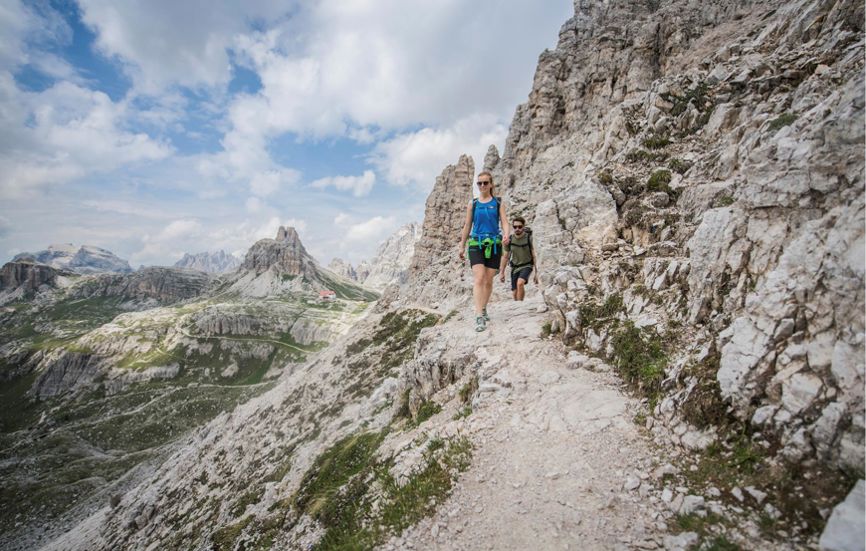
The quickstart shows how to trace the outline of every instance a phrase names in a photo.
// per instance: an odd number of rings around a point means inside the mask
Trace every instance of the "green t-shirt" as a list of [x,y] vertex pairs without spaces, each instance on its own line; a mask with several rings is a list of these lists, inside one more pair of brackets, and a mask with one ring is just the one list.
[[525,232],[519,237],[515,237],[513,233],[509,244],[504,246],[505,253],[511,252],[512,256],[511,261],[512,266],[516,267],[521,266],[532,265],[532,255],[529,244],[530,238],[528,234]]

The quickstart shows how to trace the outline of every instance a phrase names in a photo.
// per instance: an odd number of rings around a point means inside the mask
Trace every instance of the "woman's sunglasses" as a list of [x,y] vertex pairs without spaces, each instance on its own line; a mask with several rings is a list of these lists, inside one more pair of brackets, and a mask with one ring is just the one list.
[[492,183],[488,181],[478,181],[477,184],[477,186],[481,187],[486,185],[490,185]]

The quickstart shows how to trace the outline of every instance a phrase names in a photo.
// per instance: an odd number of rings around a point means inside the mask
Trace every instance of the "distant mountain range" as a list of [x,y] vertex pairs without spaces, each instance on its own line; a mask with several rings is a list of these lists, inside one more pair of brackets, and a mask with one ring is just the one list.
[[112,273],[129,273],[134,272],[127,261],[118,257],[108,250],[93,246],[85,245],[78,247],[70,243],[50,245],[47,249],[33,253],[25,252],[15,256],[12,261],[28,261],[42,263],[57,269],[70,271],[82,274],[90,274],[107,272]]
[[241,260],[231,254],[227,253],[222,250],[214,252],[203,252],[195,254],[186,253],[183,258],[174,264],[174,267],[193,269],[209,273],[222,273],[234,271],[241,265]]

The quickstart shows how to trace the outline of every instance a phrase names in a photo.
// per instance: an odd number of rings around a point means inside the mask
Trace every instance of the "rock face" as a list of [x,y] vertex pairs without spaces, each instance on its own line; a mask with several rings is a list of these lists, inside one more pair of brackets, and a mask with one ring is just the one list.
[[[575,2],[575,16],[562,27],[556,49],[542,53],[528,102],[518,108],[494,178],[513,206],[532,225],[548,305],[555,313],[553,324],[564,339],[614,360],[616,327],[589,315],[588,306],[623,305],[605,320],[632,321],[646,336],[685,325],[691,338],[672,342],[665,379],[679,382],[676,399],[662,400],[655,414],[674,423],[704,400],[694,389],[704,383],[714,386],[733,413],[779,444],[786,459],[800,461],[810,457],[859,473],[864,462],[864,159],[863,3],[802,1],[752,3],[747,7],[723,1],[692,3]],[[694,374],[695,365],[706,365],[710,380]],[[661,422],[654,429],[661,436],[666,429]]]
[[160,267],[148,267],[130,274],[102,274],[84,281],[70,289],[70,295],[74,298],[103,297],[117,297],[127,300],[154,300],[163,304],[167,304],[195,297],[207,291],[213,280],[206,274],[196,270]]
[[82,274],[91,274],[108,272],[115,273],[129,273],[133,271],[126,260],[121,259],[109,251],[98,247],[86,245],[77,247],[72,244],[58,244],[50,246],[45,250],[34,253],[22,253],[15,256],[13,260],[29,259],[33,261],[48,265],[58,269],[64,269]]
[[424,221],[420,239],[416,245],[409,271],[405,296],[412,296],[417,303],[440,304],[445,300],[464,295],[471,290],[471,278],[458,256],[458,246],[468,204],[471,199],[474,174],[474,161],[468,156],[462,155],[456,165],[448,165],[438,177],[426,202]]
[[866,531],[864,531],[864,515],[866,515],[866,485],[861,478],[856,484],[844,501],[834,509],[820,538],[819,546],[822,551],[863,551],[866,540]]
[[277,273],[292,276],[301,276],[315,273],[316,269],[315,261],[307,252],[294,228],[280,227],[276,239],[262,239],[255,243],[247,253],[241,266],[241,270],[259,274],[272,269]]
[[50,266],[41,264],[23,261],[14,261],[5,264],[0,271],[0,291],[8,292],[20,288],[24,292],[28,293],[36,291],[44,285],[52,286],[55,282],[58,275],[58,271]]
[[404,284],[408,278],[408,270],[412,261],[416,245],[421,236],[421,229],[419,224],[411,223],[402,227],[378,247],[376,254],[369,264],[369,270],[365,278],[360,281],[366,286],[380,291],[390,284]]
[[374,257],[368,261],[363,261],[354,269],[351,264],[339,258],[333,259],[327,268],[337,274],[379,291],[392,284],[400,285],[406,282],[408,277],[408,271],[415,249],[415,245],[420,237],[420,226],[413,222],[400,228],[380,244]]
[[359,281],[357,273],[350,263],[340,258],[334,258],[328,265],[328,269],[345,278],[355,281]]
[[240,266],[241,261],[233,255],[229,254],[222,250],[215,252],[205,252],[194,254],[186,253],[182,259],[175,263],[174,267],[192,269],[210,273],[222,273],[234,271]]

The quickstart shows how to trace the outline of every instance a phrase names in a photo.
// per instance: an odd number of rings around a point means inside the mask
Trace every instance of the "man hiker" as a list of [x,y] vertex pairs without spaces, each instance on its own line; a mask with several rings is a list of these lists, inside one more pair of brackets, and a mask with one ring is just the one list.
[[[509,243],[504,245],[500,268],[500,281],[505,282],[505,268],[510,258],[512,268],[511,277],[513,296],[515,301],[523,301],[525,294],[525,285],[533,272],[533,268],[537,265],[535,253],[532,245],[531,232],[525,225],[525,218],[516,215],[512,222],[513,231]],[[538,285],[538,276],[537,271],[533,276],[534,283]]]

